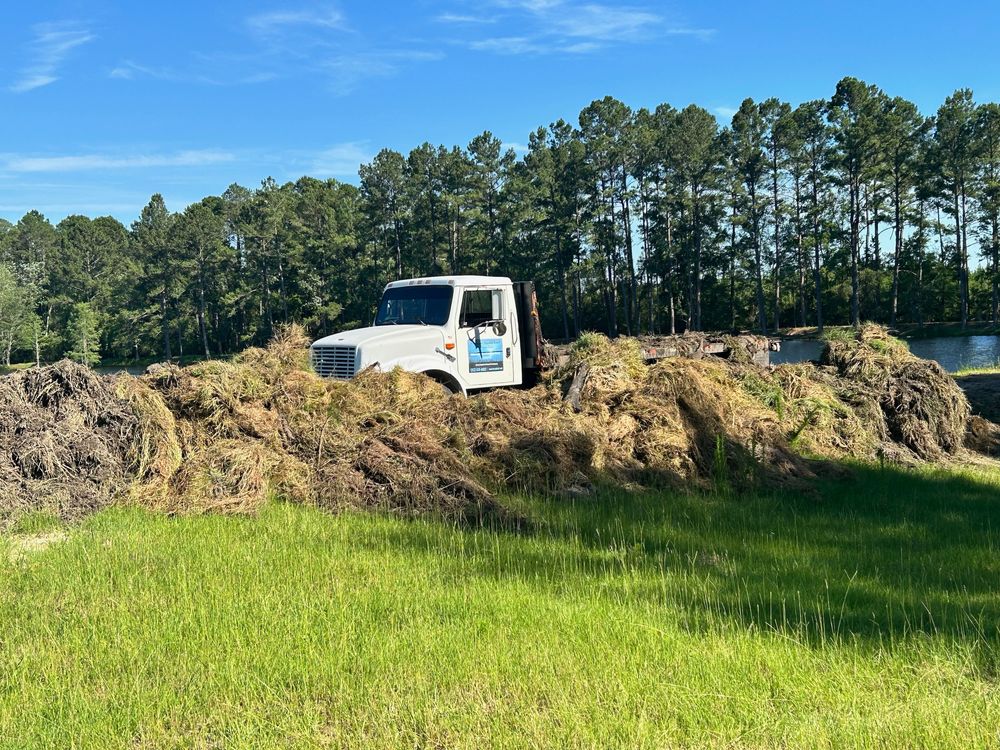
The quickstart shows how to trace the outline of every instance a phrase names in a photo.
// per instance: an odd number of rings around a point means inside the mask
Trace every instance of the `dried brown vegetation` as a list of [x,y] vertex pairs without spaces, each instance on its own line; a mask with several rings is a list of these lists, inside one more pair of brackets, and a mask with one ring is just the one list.
[[128,485],[132,476],[130,457],[139,428],[138,419],[127,403],[115,397],[112,383],[83,367],[67,361],[43,368],[28,370],[0,378],[0,519],[6,511],[26,509],[51,511],[65,517],[74,517],[107,505],[121,488]]
[[[495,494],[506,489],[583,493],[595,482],[612,481],[631,485],[800,482],[813,476],[817,458],[945,461],[985,442],[968,436],[969,406],[958,386],[937,364],[917,359],[881,329],[867,325],[854,336],[829,342],[822,365],[753,366],[746,357],[670,358],[648,367],[635,340],[586,335],[575,344],[566,363],[531,390],[497,390],[473,398],[447,397],[432,380],[404,372],[364,372],[351,382],[322,380],[307,370],[305,340],[295,326],[281,332],[267,349],[251,349],[229,362],[211,361],[189,367],[153,366],[141,377],[104,378],[68,362],[0,379],[0,520],[24,509],[44,508],[72,517],[120,499],[167,512],[253,512],[272,496],[333,509],[362,506],[409,514],[434,512],[458,519],[511,516]],[[977,424],[977,435],[993,435],[990,426]]]

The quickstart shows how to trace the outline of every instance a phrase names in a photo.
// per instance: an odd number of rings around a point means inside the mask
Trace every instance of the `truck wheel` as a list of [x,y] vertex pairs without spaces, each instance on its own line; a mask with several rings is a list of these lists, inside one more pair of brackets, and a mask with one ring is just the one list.
[[445,373],[432,371],[425,374],[436,382],[445,396],[449,396],[462,392],[461,387],[458,382],[454,381],[452,377]]

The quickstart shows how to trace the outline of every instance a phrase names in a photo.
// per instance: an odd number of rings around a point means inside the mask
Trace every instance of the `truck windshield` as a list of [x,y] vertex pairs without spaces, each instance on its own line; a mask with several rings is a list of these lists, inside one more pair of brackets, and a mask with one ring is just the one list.
[[375,321],[376,326],[397,324],[402,325],[412,324],[443,325],[447,323],[451,307],[453,288],[449,285],[431,285],[395,287],[386,290],[380,303]]

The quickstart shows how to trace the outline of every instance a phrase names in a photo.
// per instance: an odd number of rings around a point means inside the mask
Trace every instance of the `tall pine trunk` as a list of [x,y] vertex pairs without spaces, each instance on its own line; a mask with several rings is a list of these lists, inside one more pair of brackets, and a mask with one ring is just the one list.
[[553,221],[555,240],[555,252],[557,263],[559,277],[561,300],[561,311],[563,327],[563,338],[569,339],[569,324],[568,309],[567,286],[567,277],[562,247],[561,234],[558,221]]
[[736,329],[736,304],[735,300],[736,276],[737,242],[737,195],[736,188],[734,183],[731,190],[730,245],[729,270],[729,320],[731,329]]
[[169,361],[172,357],[168,311],[167,297],[165,288],[161,291],[160,298],[161,329],[163,344],[163,351],[165,360]]
[[[608,323],[609,335],[613,338],[618,336],[617,307],[617,281],[615,265],[617,253],[617,243],[615,235],[617,217],[615,213],[614,197],[611,193],[608,204],[610,219],[610,237],[606,238],[605,248],[607,273],[606,299],[608,315]],[[606,191],[607,186],[602,178],[602,194]]]
[[628,267],[628,283],[629,299],[626,305],[626,325],[630,335],[635,321],[636,332],[638,332],[637,315],[637,289],[631,221],[631,207],[628,192],[628,173],[625,165],[622,164],[622,186],[621,201],[622,222],[625,240],[626,260]]
[[947,279],[944,270],[948,268],[946,249],[944,238],[944,224],[941,219],[941,209],[940,204],[937,206],[936,221],[936,226],[939,250],[939,263],[940,269],[937,274],[940,285],[938,298],[940,302],[938,319],[941,323],[946,320],[948,311],[947,304]]
[[670,322],[669,331],[670,335],[676,335],[676,312],[674,291],[673,236],[673,217],[668,215],[667,236],[667,280],[669,303],[669,316]]
[[961,211],[959,182],[956,178],[953,189],[953,203],[955,222],[956,259],[958,266],[958,278],[960,290],[960,317],[962,330],[966,329],[968,315],[967,265],[965,258],[963,244],[963,219]]
[[755,263],[756,298],[758,310],[758,328],[761,333],[767,333],[767,322],[761,245],[759,212],[758,210],[755,189],[751,184],[750,195],[752,222],[752,229]]
[[891,297],[890,304],[890,327],[896,327],[897,319],[899,288],[899,278],[901,258],[903,246],[903,233],[902,190],[901,180],[897,170],[894,182],[894,232],[895,236],[893,260]]
[[813,252],[813,273],[816,323],[819,334],[824,331],[824,322],[823,313],[821,263],[822,259],[819,203],[818,190],[818,176],[814,170],[811,182]]
[[695,255],[692,304],[693,330],[702,331],[702,315],[701,304],[702,282],[702,247],[700,191],[698,185],[692,185],[693,213]]
[[781,275],[782,257],[780,241],[780,205],[779,201],[777,151],[774,151],[772,157],[772,203],[774,215],[774,255],[773,278],[774,326],[775,333],[781,326],[781,316],[780,312],[781,302]]
[[398,218],[394,218],[393,221],[394,230],[395,252],[396,278],[397,280],[403,278],[402,257],[402,248],[400,223]]
[[794,188],[797,266],[798,270],[798,283],[799,325],[805,328],[807,319],[806,290],[806,267],[807,263],[802,226],[802,201],[800,177],[796,172]]
[[850,239],[851,261],[851,323],[856,329],[860,324],[859,275],[859,253],[861,209],[860,204],[860,179],[852,176],[850,188]]
[[991,321],[993,326],[997,326],[1000,321],[1000,222],[996,213],[993,213],[991,220],[991,229],[992,281],[992,290]]
[[209,346],[208,335],[206,320],[206,306],[205,283],[204,273],[199,271],[199,293],[198,316],[199,331],[202,341],[205,358],[207,359],[211,358],[211,354]]
[[924,318],[924,271],[925,249],[926,244],[925,231],[926,220],[924,198],[919,198],[917,219],[919,223],[917,231],[916,248],[918,267],[917,272],[917,287],[915,297],[915,316],[919,328],[923,328]]

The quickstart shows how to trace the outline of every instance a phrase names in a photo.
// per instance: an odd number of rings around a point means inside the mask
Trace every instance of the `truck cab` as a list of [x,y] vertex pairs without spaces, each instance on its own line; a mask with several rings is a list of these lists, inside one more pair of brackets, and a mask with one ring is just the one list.
[[313,343],[310,352],[313,369],[321,376],[348,380],[362,370],[371,367],[386,371],[399,367],[405,370],[428,375],[452,392],[465,394],[488,388],[518,386],[532,377],[537,366],[538,346],[541,340],[533,282],[513,282],[507,277],[467,276],[458,275],[409,279],[391,282],[385,288],[372,325],[327,336]]

